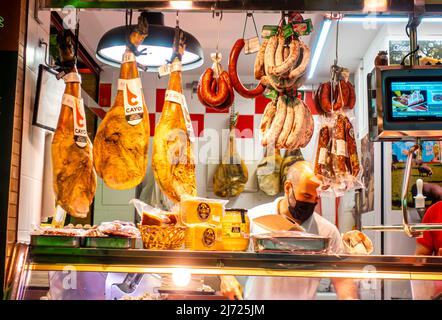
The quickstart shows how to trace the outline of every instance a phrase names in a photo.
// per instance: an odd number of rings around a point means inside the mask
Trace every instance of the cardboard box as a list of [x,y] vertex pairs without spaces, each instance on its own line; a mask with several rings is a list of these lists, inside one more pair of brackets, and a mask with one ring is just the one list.
[[260,227],[269,231],[269,232],[290,231],[305,231],[300,225],[290,221],[286,218],[280,215],[264,215],[266,216],[261,216],[257,218],[253,219],[253,222]]

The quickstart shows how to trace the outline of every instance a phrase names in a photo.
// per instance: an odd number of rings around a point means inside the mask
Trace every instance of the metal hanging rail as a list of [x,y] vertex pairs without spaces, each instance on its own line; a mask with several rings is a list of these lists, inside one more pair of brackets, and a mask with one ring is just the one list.
[[[215,6],[226,12],[244,11],[248,10],[273,12],[288,11],[319,12],[364,12],[364,0],[341,0],[337,1],[323,0],[275,0],[271,1],[265,0],[208,0],[206,1],[189,1],[184,11],[212,11]],[[173,4],[174,1],[125,0],[40,0],[40,9],[61,9],[69,5],[79,9],[140,9],[154,11],[175,11],[180,8]],[[414,4],[414,0],[394,0],[388,2],[387,12],[404,13],[409,13],[413,12]],[[426,1],[430,3],[425,5],[425,11],[428,13],[438,13],[442,12],[442,4],[434,4],[430,1]]]

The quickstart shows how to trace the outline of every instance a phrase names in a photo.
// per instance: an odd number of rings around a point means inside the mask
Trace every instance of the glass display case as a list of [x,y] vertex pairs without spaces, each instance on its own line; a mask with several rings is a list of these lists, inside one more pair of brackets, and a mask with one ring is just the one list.
[[[422,256],[403,256],[300,254],[236,252],[211,252],[176,250],[110,249],[45,247],[33,247],[19,242],[14,248],[8,268],[6,299],[13,299],[97,299],[146,298],[147,293],[158,294],[155,298],[182,299],[222,299],[218,285],[213,280],[223,275],[237,276],[240,281],[248,276],[319,278],[324,279],[347,278],[356,280],[360,299],[383,299],[383,285],[389,281],[408,281],[412,287],[412,299],[441,299],[442,285],[442,257]],[[336,298],[331,291],[318,292],[317,298],[323,299]],[[73,288],[77,290],[72,296],[67,292]]]

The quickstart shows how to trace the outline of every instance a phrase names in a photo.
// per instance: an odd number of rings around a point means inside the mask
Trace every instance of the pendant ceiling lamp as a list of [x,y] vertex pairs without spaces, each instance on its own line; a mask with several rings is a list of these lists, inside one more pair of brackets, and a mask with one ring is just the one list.
[[[158,72],[160,66],[168,62],[172,55],[172,49],[175,32],[175,27],[164,26],[164,15],[161,13],[148,12],[148,18],[149,24],[148,35],[138,49],[141,53],[145,48],[145,54],[136,57],[137,62],[144,70],[147,66],[147,72]],[[127,26],[121,26],[112,29],[105,33],[101,38],[98,44],[96,53],[97,59],[106,64],[116,67],[120,66],[123,54],[126,49],[126,42]],[[182,66],[183,70],[189,70],[197,68],[203,64],[204,60],[203,50],[197,39],[189,33],[184,31],[186,45],[185,52],[182,58]],[[130,25],[131,29],[136,25]]]

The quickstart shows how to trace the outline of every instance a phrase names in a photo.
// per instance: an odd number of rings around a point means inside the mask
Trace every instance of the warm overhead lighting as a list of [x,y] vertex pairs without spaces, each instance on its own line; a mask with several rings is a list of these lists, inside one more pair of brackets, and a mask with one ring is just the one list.
[[376,12],[387,11],[388,9],[388,1],[386,0],[364,0],[364,11]]
[[[355,15],[351,15],[349,16],[344,16],[341,20],[341,22],[378,22],[382,23],[389,22],[402,22],[400,23],[408,22],[409,18],[407,17],[392,16],[382,15],[378,16],[374,15],[363,15],[359,16]],[[424,17],[423,19],[422,17],[422,22],[442,22],[442,17]]]
[[308,75],[308,79],[311,79],[313,76],[317,67],[321,54],[327,38],[331,25],[332,20],[324,20],[321,27],[320,32],[318,39],[318,40],[314,49],[313,57],[311,61],[310,67]]
[[192,7],[192,1],[169,1],[171,8],[179,10],[184,10],[193,8]]
[[[138,64],[148,67],[147,72],[158,72],[160,66],[165,64],[172,55],[172,49],[175,32],[175,28],[169,27],[164,25],[164,17],[162,13],[153,13],[148,13],[149,28],[148,35],[138,49],[140,51],[146,48],[146,55],[141,55],[136,58]],[[110,30],[103,35],[98,43],[96,55],[99,60],[104,63],[116,67],[120,66],[123,54],[126,48],[126,26],[120,26]],[[183,70],[188,70],[200,67],[204,61],[204,56],[202,48],[197,39],[189,33],[184,31],[186,42],[185,52],[182,58],[182,66]]]
[[184,287],[188,286],[191,280],[191,274],[189,270],[181,268],[178,268],[172,272],[172,280],[175,286],[176,285],[178,287]]

